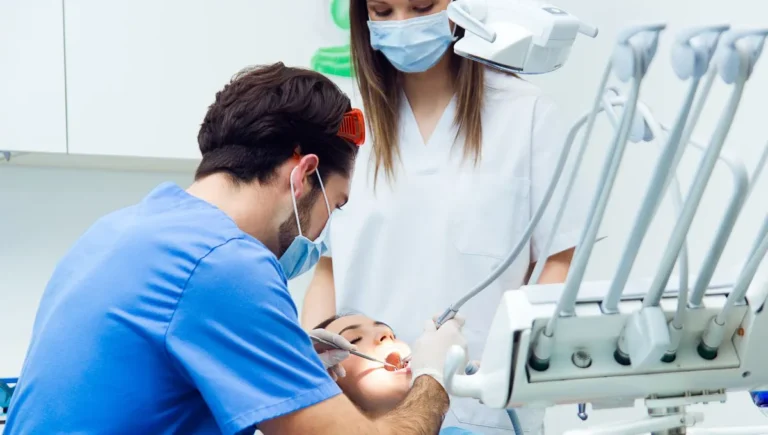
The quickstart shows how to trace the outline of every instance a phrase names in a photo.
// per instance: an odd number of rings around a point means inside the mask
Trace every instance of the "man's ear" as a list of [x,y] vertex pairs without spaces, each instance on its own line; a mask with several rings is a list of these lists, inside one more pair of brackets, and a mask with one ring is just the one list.
[[301,197],[305,192],[309,190],[307,184],[309,176],[314,176],[318,166],[319,159],[315,154],[310,154],[301,157],[291,175],[294,187],[294,194],[297,199]]

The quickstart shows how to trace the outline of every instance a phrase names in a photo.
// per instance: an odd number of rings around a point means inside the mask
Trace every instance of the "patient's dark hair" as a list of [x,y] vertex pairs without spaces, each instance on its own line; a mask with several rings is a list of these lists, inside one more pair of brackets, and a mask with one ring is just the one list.
[[354,313],[348,312],[350,313],[337,314],[324,320],[312,329],[326,329],[328,325],[330,325],[332,322],[341,318],[353,315],[360,314],[358,313]]

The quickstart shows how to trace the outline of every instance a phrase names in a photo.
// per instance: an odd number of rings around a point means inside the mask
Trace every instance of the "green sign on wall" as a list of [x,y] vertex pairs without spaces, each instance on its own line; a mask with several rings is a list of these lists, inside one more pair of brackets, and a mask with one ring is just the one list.
[[[324,74],[345,77],[351,77],[352,73],[349,44],[331,47],[321,47],[316,51],[311,60],[311,66],[314,70]],[[334,24],[339,28],[347,32],[350,28],[349,17],[349,0],[332,0],[330,11]]]

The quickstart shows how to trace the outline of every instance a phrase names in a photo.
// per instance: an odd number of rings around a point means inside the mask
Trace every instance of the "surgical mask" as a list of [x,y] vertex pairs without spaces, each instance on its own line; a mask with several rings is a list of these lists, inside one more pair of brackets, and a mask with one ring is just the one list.
[[381,51],[394,67],[404,73],[414,73],[427,71],[439,61],[454,39],[450,27],[447,12],[443,11],[438,13],[410,19],[397,21],[368,21],[372,49]]
[[318,172],[316,172],[328,212],[328,220],[324,228],[318,237],[313,242],[304,236],[302,232],[294,186],[293,181],[293,173],[296,169],[295,167],[291,174],[290,183],[291,192],[295,216],[299,233],[279,259],[279,261],[288,280],[292,279],[304,273],[310,269],[319,261],[320,257],[328,251],[328,244],[327,239],[330,225],[331,215],[331,211],[323,183]]

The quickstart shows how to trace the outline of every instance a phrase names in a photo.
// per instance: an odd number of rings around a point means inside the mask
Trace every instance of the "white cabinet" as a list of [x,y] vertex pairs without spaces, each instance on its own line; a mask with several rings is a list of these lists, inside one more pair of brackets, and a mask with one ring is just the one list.
[[67,147],[66,128],[63,17],[61,0],[0,0],[0,150],[15,151],[54,152],[65,153]]
[[[69,128],[69,152],[77,154],[122,155],[147,157],[198,158],[197,133],[208,106],[214,101],[215,94],[244,66],[283,61],[286,65],[308,67],[318,49],[336,47],[347,43],[348,33],[332,21],[330,0],[267,1],[263,0],[135,0],[131,1],[65,0],[67,63],[67,100]],[[348,92],[351,88],[351,80],[340,77],[337,82]]]

